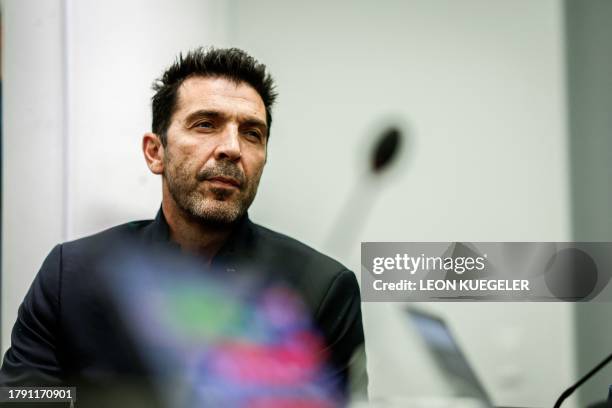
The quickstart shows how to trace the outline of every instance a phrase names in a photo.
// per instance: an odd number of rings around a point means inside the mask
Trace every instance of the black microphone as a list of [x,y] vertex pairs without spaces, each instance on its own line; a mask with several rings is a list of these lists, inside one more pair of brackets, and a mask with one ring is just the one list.
[[377,142],[374,147],[372,154],[372,163],[371,171],[376,174],[381,172],[391,164],[395,158],[401,145],[402,135],[401,131],[396,126],[391,126],[384,130],[380,135]]
[[367,190],[378,186],[381,176],[396,160],[403,143],[404,135],[399,125],[391,124],[383,128],[377,137],[370,151],[369,164],[366,174],[356,182],[350,194],[348,195],[341,213],[330,230],[328,237],[325,241],[325,248],[336,248],[340,255],[352,238],[356,235],[365,222],[368,214],[373,204],[373,200],[376,195]]
[[612,359],[612,354],[607,357],[595,367],[584,376],[580,380],[570,387],[564,391],[555,403],[554,408],[560,408],[560,407],[564,400],[568,398],[571,394],[591,377],[609,363]]

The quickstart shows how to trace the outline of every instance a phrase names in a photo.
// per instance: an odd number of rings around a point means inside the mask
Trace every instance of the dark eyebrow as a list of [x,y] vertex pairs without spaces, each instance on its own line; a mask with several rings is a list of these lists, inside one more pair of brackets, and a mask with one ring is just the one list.
[[[199,110],[189,114],[185,120],[185,123],[191,123],[198,119],[205,118],[218,119],[227,117],[223,112],[212,110]],[[263,121],[257,118],[253,117],[249,117],[241,122],[241,126],[250,126],[259,127],[266,131],[268,130],[267,124]]]
[[190,113],[185,120],[186,123],[190,123],[198,119],[205,117],[212,118],[212,119],[221,118],[225,116],[222,112],[211,110],[200,110]]
[[242,126],[245,126],[250,127],[248,126],[258,127],[262,128],[265,131],[267,131],[267,127],[266,123],[258,119],[254,118],[250,118],[242,122]]

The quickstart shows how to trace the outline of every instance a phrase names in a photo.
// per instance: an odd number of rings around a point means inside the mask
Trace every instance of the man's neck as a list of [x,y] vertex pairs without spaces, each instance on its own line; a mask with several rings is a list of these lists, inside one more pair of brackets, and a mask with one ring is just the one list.
[[206,258],[209,264],[224,244],[232,231],[232,227],[223,228],[216,226],[208,226],[183,211],[176,206],[164,201],[162,204],[162,210],[169,227],[170,239],[178,243],[183,251],[197,254]]

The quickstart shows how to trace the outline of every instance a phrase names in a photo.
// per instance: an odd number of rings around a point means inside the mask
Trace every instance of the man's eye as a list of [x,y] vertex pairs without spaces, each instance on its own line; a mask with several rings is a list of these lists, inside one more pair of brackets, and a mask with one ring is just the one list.
[[204,122],[197,123],[195,127],[198,128],[212,128],[215,126],[210,122],[206,122],[208,121]]
[[254,130],[250,130],[245,132],[245,134],[251,138],[259,140],[260,138],[261,140],[261,136],[260,132]]

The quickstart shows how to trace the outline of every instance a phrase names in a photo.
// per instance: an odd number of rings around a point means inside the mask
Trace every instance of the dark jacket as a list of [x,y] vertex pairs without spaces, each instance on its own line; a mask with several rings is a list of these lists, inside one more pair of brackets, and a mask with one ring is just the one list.
[[[62,384],[76,377],[94,383],[116,375],[137,373],[141,368],[119,327],[113,323],[116,318],[103,306],[98,289],[105,279],[104,275],[97,272],[99,265],[105,260],[113,257],[117,243],[127,238],[135,240],[146,245],[177,245],[170,241],[168,226],[161,209],[155,220],[141,221],[121,225],[88,237],[57,245],[47,257],[19,309],[17,320],[12,331],[11,346],[5,355],[0,374],[0,382],[6,385]],[[295,240],[255,224],[245,216],[212,262],[213,267],[234,271],[246,268],[264,270],[283,279],[295,288],[302,297],[315,323],[323,333],[332,363],[346,385],[347,367],[352,354],[364,343],[359,288],[354,274],[339,263]]]

